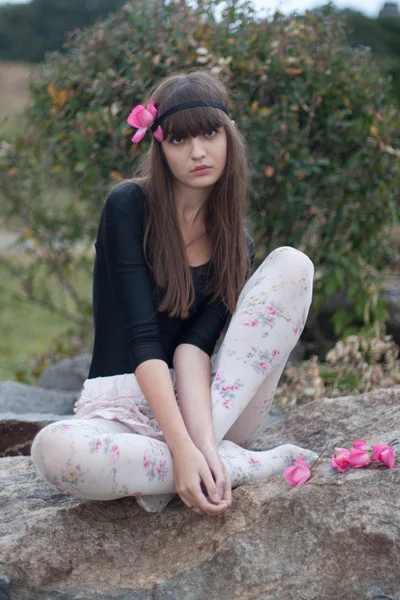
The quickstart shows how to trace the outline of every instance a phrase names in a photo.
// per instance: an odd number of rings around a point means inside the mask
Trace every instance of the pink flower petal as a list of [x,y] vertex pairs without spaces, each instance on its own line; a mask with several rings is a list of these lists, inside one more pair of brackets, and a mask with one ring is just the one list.
[[298,473],[296,473],[298,479],[295,485],[298,486],[302,485],[308,481],[311,475],[310,471],[309,470],[307,471],[301,471],[302,475],[301,478],[298,478],[300,474]]
[[367,452],[354,447],[350,449],[350,458],[349,456],[350,463],[353,468],[362,468],[367,466],[372,462]]
[[286,480],[289,484],[297,486],[303,485],[311,477],[310,468],[307,462],[303,458],[299,457],[294,462],[294,464],[288,467],[284,470],[283,475]]
[[350,464],[348,461],[346,465],[336,462],[335,458],[332,458],[330,462],[330,466],[333,468],[337,469],[338,472],[346,472],[347,469],[345,468]]
[[163,140],[163,132],[161,128],[161,126],[158,126],[156,130],[153,134],[157,141],[162,142]]
[[389,468],[394,468],[396,459],[396,455],[393,446],[388,445],[384,444],[376,444],[372,446],[373,453],[372,458],[376,461],[381,462]]
[[368,447],[365,441],[363,440],[356,440],[353,445],[353,447],[362,450],[367,451]]
[[142,129],[138,129],[138,130],[134,136],[133,136],[131,141],[134,143],[137,143],[141,141],[145,135],[147,128],[140,128]]
[[157,110],[154,104],[154,100],[152,99],[150,99],[150,100],[147,107],[148,113],[149,111],[153,118],[153,121],[157,116]]
[[335,453],[330,462],[330,466],[337,469],[340,472],[345,472],[347,467],[350,463],[350,452],[346,448],[342,448],[336,447],[335,449]]
[[127,119],[128,124],[133,127],[137,128],[141,128],[142,126],[141,122],[139,120],[140,113],[144,110],[146,110],[144,106],[140,105],[139,105],[132,109],[132,110]]
[[137,105],[132,111],[129,116],[127,120],[128,124],[136,128],[147,128],[153,123],[154,119],[153,115],[141,105]]

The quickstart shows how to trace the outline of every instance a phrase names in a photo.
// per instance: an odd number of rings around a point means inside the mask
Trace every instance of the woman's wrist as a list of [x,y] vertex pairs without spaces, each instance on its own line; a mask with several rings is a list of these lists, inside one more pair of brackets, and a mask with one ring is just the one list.
[[197,442],[194,442],[197,448],[202,452],[210,452],[217,451],[217,443],[214,436],[211,437],[202,439]]
[[166,440],[169,449],[173,457],[177,455],[185,452],[189,449],[192,449],[195,445],[189,435],[188,437],[170,440]]

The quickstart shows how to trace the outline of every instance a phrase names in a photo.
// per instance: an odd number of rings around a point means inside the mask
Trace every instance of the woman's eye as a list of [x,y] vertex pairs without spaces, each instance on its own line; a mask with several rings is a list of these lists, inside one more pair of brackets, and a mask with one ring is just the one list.
[[205,134],[210,137],[215,137],[217,135],[218,131],[214,129],[210,130]]
[[174,137],[170,138],[170,143],[175,145],[179,145],[183,140],[184,138],[177,137]]

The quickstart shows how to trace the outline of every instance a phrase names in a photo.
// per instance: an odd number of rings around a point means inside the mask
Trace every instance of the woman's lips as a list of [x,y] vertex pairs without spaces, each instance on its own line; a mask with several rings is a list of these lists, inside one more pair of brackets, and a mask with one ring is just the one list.
[[197,167],[191,172],[198,175],[207,173],[213,168],[210,166],[206,166],[202,167]]

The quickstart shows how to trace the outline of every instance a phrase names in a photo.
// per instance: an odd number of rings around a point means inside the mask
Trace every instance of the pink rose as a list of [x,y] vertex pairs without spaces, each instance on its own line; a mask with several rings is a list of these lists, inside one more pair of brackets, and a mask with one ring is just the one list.
[[283,473],[284,478],[288,481],[289,484],[298,486],[302,485],[307,482],[311,474],[309,465],[302,457],[298,457],[298,458],[294,460],[293,464],[285,469]]
[[371,462],[369,454],[364,450],[360,448],[354,447],[350,449],[350,463],[353,468],[360,468],[368,466]]
[[[127,119],[129,125],[138,129],[137,133],[132,137],[132,142],[136,143],[140,141],[144,136],[148,127],[150,127],[154,121],[157,115],[157,110],[155,107],[153,99],[151,99],[148,104],[147,109],[142,105],[137,105],[131,112]],[[154,134],[157,140],[161,142],[163,138],[161,127],[158,127]]]
[[335,453],[330,462],[330,466],[337,469],[340,472],[345,472],[347,467],[350,463],[350,453],[347,449],[343,448],[335,448]]
[[353,446],[350,450],[350,457],[349,455],[350,465],[354,468],[362,468],[367,466],[372,462],[368,453],[368,446],[364,440],[356,440],[353,445]]
[[388,445],[384,444],[376,444],[372,446],[373,453],[372,458],[376,461],[381,462],[389,468],[394,468],[395,464],[396,456],[393,446]]
[[356,440],[353,445],[353,448],[355,448],[366,451],[368,450],[368,447],[365,441],[363,440]]

